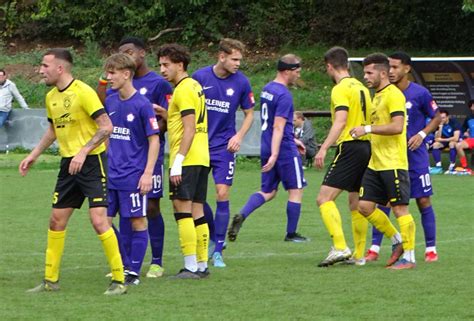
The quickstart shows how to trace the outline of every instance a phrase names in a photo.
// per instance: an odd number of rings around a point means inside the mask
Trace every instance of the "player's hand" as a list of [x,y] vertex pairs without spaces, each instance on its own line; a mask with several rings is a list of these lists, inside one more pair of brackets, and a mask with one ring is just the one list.
[[278,157],[271,155],[266,164],[262,167],[262,172],[267,172],[271,170],[274,166],[276,162],[277,158]]
[[167,110],[163,107],[156,104],[152,104],[155,114],[165,120],[167,119]]
[[322,169],[324,166],[324,162],[326,155],[327,151],[323,149],[320,149],[316,155],[313,162],[313,166],[319,169]]
[[306,153],[306,148],[303,142],[298,139],[295,138],[294,140],[297,147],[298,151],[300,154],[301,155],[305,155]]
[[170,181],[172,185],[177,186],[181,184],[182,180],[182,176],[180,175],[175,175],[171,176],[170,174]]
[[357,139],[359,137],[366,135],[366,133],[364,127],[365,126],[359,126],[350,130],[350,135],[351,133],[352,138]]
[[21,176],[26,176],[31,166],[35,161],[35,159],[29,155],[24,159],[23,159],[19,165],[19,172]]
[[239,151],[240,149],[241,144],[242,140],[238,135],[239,134],[236,134],[229,140],[227,148],[228,151],[234,153]]
[[152,175],[150,174],[144,173],[139,180],[138,189],[140,189],[140,194],[144,195],[151,191],[152,187]]
[[79,152],[76,156],[73,157],[70,163],[69,168],[69,173],[70,175],[74,175],[78,174],[81,170],[84,163],[87,155],[83,155],[85,154],[83,152]]
[[418,133],[410,138],[407,144],[407,146],[409,149],[409,150],[413,151],[419,148],[423,142],[423,138]]
[[178,153],[175,157],[173,164],[170,170],[170,180],[173,185],[178,186],[182,181],[182,164],[184,160],[185,156]]

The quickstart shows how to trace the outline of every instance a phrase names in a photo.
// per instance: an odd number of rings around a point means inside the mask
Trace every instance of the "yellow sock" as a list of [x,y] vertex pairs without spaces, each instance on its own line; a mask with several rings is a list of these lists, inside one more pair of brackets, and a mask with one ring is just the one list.
[[397,218],[398,223],[400,227],[400,232],[401,234],[403,247],[404,251],[414,250],[415,248],[415,243],[416,225],[413,218],[411,214],[408,214]]
[[367,234],[368,228],[368,222],[366,218],[356,210],[351,212],[352,220],[352,230],[354,242],[354,250],[353,257],[356,259],[360,259],[364,258],[366,243]]
[[[193,219],[192,218],[191,213],[183,213],[186,215],[177,219],[179,238],[181,249],[184,256],[196,255],[197,237]],[[184,214],[182,213],[176,213],[175,216],[176,218],[177,214]]]
[[123,283],[124,281],[124,276],[123,265],[121,255],[119,250],[118,241],[115,233],[113,228],[109,228],[105,233],[98,235],[98,236],[101,241],[104,251],[106,257],[112,273],[112,280]]
[[197,255],[197,262],[208,262],[208,255],[209,233],[209,228],[204,216],[194,221],[197,239],[196,253]]
[[45,280],[53,282],[57,282],[59,278],[59,272],[61,261],[62,256],[64,248],[66,231],[56,231],[48,230],[47,245],[45,263]]
[[366,217],[369,222],[373,225],[388,238],[392,238],[398,232],[391,222],[390,220],[384,212],[377,208],[376,207],[373,213]]
[[347,246],[342,228],[342,224],[340,214],[338,210],[334,201],[324,202],[320,207],[319,206],[322,219],[330,235],[333,240],[333,244],[336,249],[341,250],[347,248]]

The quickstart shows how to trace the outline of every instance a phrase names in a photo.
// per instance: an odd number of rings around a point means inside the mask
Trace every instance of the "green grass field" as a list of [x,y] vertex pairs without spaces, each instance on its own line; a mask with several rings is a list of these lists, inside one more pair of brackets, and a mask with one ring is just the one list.
[[[228,267],[224,269],[211,268],[211,278],[203,280],[142,279],[141,285],[129,289],[129,294],[119,297],[107,297],[102,294],[109,283],[105,276],[108,267],[100,244],[89,222],[85,208],[76,212],[70,222],[61,270],[61,290],[57,293],[26,294],[25,290],[37,285],[42,279],[51,194],[56,176],[57,157],[47,155],[24,179],[17,173],[16,166],[24,155],[0,155],[0,245],[0,320],[283,320],[473,320],[474,274],[473,260],[474,240],[473,202],[474,178],[465,176],[436,176],[432,178],[436,194],[433,201],[438,221],[438,251],[441,259],[437,263],[425,264],[423,260],[424,246],[423,235],[418,212],[414,203],[410,207],[417,222],[417,269],[404,271],[391,271],[384,269],[384,262],[389,253],[389,242],[384,242],[381,261],[361,267],[336,266],[329,268],[317,268],[317,263],[325,257],[330,246],[330,240],[321,219],[314,200],[324,173],[312,169],[305,171],[307,182],[299,229],[302,234],[311,238],[310,243],[296,244],[283,242],[286,222],[286,196],[282,189],[276,199],[257,210],[245,223],[236,242],[229,244],[224,254]],[[231,212],[236,213],[251,194],[259,188],[260,178],[257,165],[251,161],[238,165],[235,183],[231,195]],[[167,230],[164,261],[167,276],[175,274],[182,265],[176,229],[169,200],[165,199],[162,206]],[[352,243],[349,215],[346,204],[347,197],[343,194],[337,202],[342,213],[347,240]],[[210,185],[209,199],[214,202],[213,189]]]

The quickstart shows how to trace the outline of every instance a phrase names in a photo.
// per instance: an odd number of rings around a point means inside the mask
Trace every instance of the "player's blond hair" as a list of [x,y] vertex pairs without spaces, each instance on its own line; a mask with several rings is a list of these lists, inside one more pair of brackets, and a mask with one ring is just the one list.
[[131,72],[132,78],[133,76],[136,68],[136,64],[132,57],[126,54],[122,53],[116,53],[107,58],[104,64],[104,70],[128,70]]
[[218,50],[220,52],[224,52],[227,54],[232,54],[232,50],[240,51],[242,54],[245,49],[245,45],[241,42],[238,40],[230,38],[224,38],[220,40]]

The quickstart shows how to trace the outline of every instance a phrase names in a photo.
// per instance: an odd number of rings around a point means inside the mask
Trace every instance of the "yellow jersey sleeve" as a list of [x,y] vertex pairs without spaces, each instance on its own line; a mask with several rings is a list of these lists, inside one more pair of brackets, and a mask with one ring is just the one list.
[[99,98],[97,94],[91,87],[87,86],[83,86],[79,92],[81,101],[82,103],[82,107],[89,116],[91,116],[96,112],[99,110],[104,108],[102,103]]

